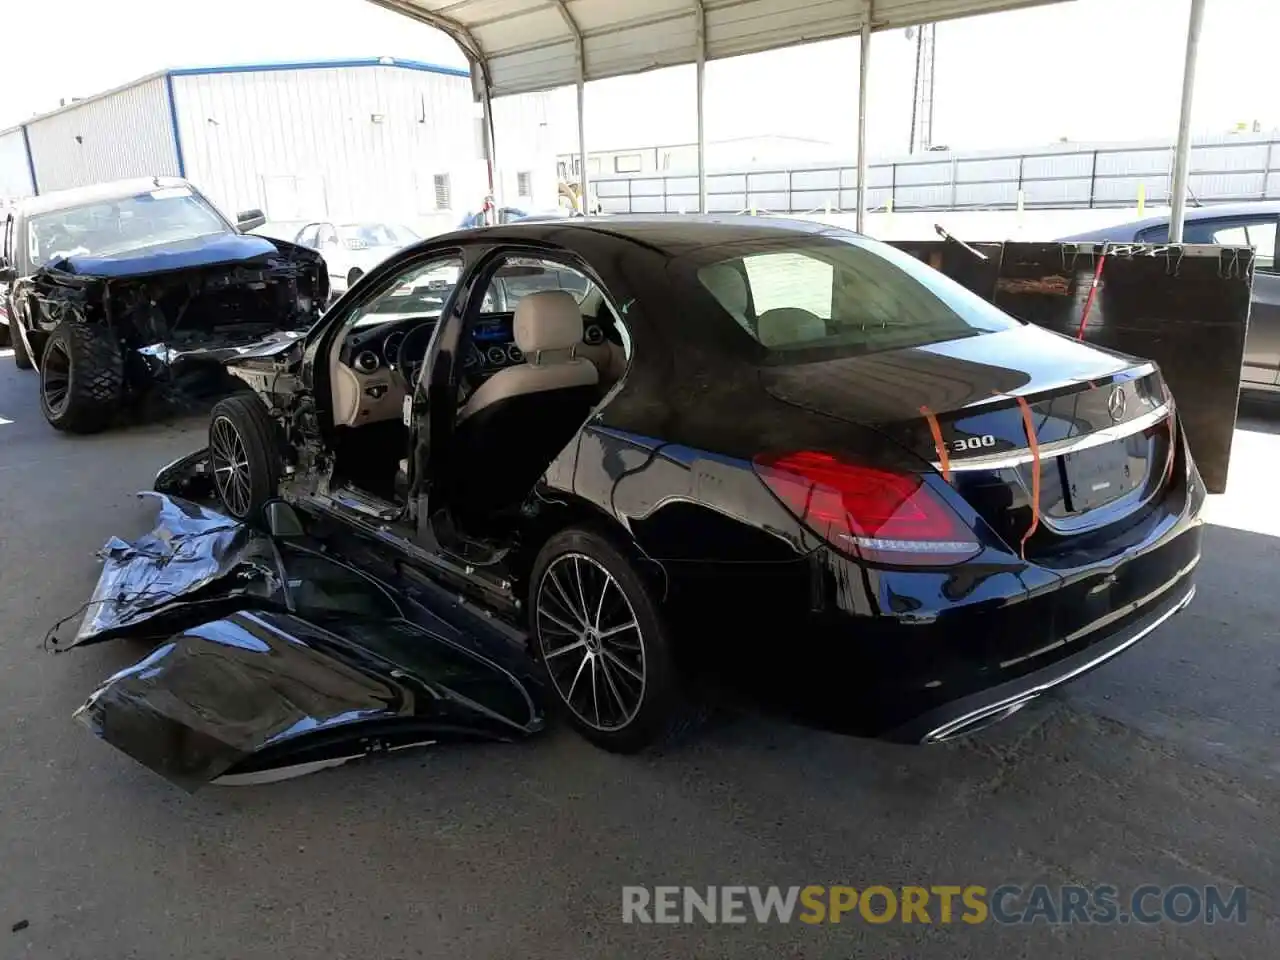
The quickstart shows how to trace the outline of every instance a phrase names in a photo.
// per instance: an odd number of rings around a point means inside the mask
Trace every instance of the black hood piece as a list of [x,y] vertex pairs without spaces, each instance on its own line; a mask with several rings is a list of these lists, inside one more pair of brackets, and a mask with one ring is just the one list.
[[160,641],[149,657],[109,678],[75,714],[98,737],[187,790],[208,782],[249,783],[285,779],[370,754],[449,740],[517,740],[542,729],[538,684],[524,671],[524,660],[509,648],[486,649],[482,639],[462,633],[401,591],[328,554],[306,537],[274,538],[191,502],[152,493],[161,503],[157,529],[131,543],[114,538],[103,548],[104,569],[78,632],[66,647],[125,637]]

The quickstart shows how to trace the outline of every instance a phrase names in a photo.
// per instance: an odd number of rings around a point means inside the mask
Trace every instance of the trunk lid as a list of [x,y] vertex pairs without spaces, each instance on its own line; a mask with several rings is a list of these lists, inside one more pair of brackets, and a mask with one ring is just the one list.
[[[761,368],[762,385],[778,400],[874,429],[940,470],[944,446],[953,486],[1011,547],[1017,548],[1031,525],[1035,466],[1019,399],[1027,403],[1040,452],[1040,532],[1027,551],[1061,549],[1065,540],[1109,524],[1139,509],[1163,486],[1173,450],[1173,409],[1155,365],[1086,346],[1032,327],[1021,328],[908,349],[822,362]],[[936,440],[930,414],[940,434]]]

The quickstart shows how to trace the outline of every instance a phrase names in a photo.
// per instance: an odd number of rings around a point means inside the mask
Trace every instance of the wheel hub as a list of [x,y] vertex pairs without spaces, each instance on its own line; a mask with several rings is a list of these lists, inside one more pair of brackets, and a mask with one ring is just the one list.
[[644,643],[636,613],[618,581],[601,563],[584,554],[567,554],[555,559],[543,574],[538,590],[535,619],[543,662],[562,701],[583,723],[602,731],[617,731],[631,723],[640,709],[647,688]]
[[227,417],[218,417],[211,426],[210,451],[216,489],[224,505],[236,516],[243,517],[248,514],[252,499],[252,489],[247,452],[238,430]]

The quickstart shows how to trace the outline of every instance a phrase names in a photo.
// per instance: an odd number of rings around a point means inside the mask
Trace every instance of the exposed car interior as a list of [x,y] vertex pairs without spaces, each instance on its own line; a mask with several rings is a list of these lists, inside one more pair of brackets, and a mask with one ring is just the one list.
[[[511,257],[502,262],[491,277],[478,313],[470,318],[460,351],[463,368],[459,386],[456,441],[466,476],[457,482],[465,501],[491,509],[518,504],[558,453],[568,443],[594,407],[626,371],[625,334],[602,292],[581,273],[550,261]],[[417,379],[441,313],[459,278],[461,263],[449,259],[415,267],[391,288],[358,310],[329,355],[337,473],[343,481],[384,500],[402,504],[408,491],[408,430],[403,421],[403,401]]]

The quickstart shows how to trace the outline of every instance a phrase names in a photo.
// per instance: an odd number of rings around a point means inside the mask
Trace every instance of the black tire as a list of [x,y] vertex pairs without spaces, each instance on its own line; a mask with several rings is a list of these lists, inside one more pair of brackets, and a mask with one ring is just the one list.
[[39,369],[41,409],[46,419],[57,430],[82,434],[98,432],[107,427],[117,414],[123,394],[124,364],[120,345],[106,328],[65,321],[52,331],[44,346]]
[[[535,562],[530,580],[528,608],[531,648],[548,688],[571,725],[589,741],[611,752],[632,753],[673,741],[697,720],[701,712],[686,699],[672,656],[671,635],[662,615],[657,595],[633,561],[607,538],[588,528],[572,527],[554,536],[544,545]],[[565,589],[578,589],[582,608],[592,607],[585,621],[574,610]],[[580,684],[589,666],[592,700],[586,700]],[[635,621],[635,629],[618,632],[629,617]],[[603,583],[604,605],[593,591]],[[561,624],[583,629],[583,635],[564,629]],[[594,627],[598,637],[585,636]]]
[[0,323],[0,348],[9,347],[12,341],[12,337],[11,328],[8,322]]
[[277,426],[257,393],[242,392],[222,399],[212,408],[209,432],[210,466],[214,474],[215,492],[225,511],[234,518],[246,521],[257,519],[264,503],[276,496],[281,472],[281,445]]
[[[30,370],[34,366],[21,332],[9,326],[15,366],[20,370]],[[11,318],[10,325],[17,322]]]

